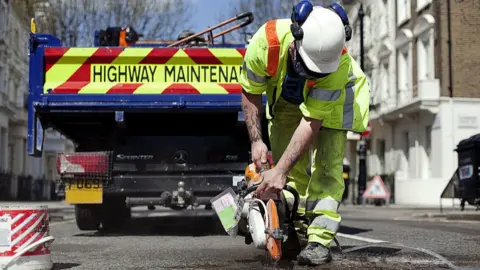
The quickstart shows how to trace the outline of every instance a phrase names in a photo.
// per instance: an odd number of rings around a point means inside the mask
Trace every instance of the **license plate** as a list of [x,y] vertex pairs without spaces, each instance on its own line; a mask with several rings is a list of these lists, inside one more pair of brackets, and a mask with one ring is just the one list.
[[348,179],[348,173],[343,172],[345,173],[343,173],[343,178],[346,179]]
[[72,204],[101,204],[103,201],[103,188],[101,180],[92,180],[88,179],[86,180],[73,180],[68,182],[65,186],[65,190],[66,194],[65,199],[66,202]]

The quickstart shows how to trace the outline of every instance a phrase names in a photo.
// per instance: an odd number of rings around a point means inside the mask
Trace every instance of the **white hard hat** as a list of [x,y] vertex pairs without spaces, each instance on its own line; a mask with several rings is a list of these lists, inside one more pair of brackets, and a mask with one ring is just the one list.
[[296,47],[303,61],[308,69],[317,73],[329,73],[334,72],[338,68],[340,56],[346,41],[346,37],[345,28],[340,17],[332,10],[318,6],[315,6],[301,27],[304,33],[302,40],[296,41]]

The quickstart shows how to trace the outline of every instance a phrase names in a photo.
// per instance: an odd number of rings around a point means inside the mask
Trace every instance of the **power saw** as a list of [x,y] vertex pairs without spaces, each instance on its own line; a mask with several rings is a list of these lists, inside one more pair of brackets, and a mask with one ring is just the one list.
[[272,260],[279,261],[282,257],[282,245],[286,243],[288,236],[295,232],[294,224],[299,202],[299,196],[297,192],[288,185],[283,188],[293,194],[294,200],[291,211],[288,210],[288,206],[285,199],[281,193],[275,194],[265,194],[260,197],[256,194],[256,190],[262,181],[262,173],[267,170],[274,168],[274,164],[271,160],[258,169],[254,163],[249,164],[245,170],[245,178],[238,186],[238,206],[237,215],[241,215],[241,218],[246,219],[246,243],[249,244],[253,242],[256,248],[266,250]]

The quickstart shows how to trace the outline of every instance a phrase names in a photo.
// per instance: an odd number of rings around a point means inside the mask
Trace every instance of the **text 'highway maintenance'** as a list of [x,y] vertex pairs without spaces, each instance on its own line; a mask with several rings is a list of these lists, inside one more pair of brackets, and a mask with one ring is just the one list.
[[210,65],[208,66],[196,65],[111,65],[91,65],[91,82],[108,83],[161,83],[165,82],[180,83],[239,83],[238,79],[242,68],[241,66],[232,66],[224,65],[220,66]]

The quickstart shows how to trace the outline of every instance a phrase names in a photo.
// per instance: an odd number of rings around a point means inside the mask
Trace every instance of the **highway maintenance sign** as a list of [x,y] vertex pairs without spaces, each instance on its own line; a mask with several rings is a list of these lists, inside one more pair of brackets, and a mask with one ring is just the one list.
[[370,181],[367,187],[362,196],[365,199],[386,199],[390,198],[390,192],[389,192],[380,176],[377,175]]
[[102,47],[98,48],[45,48],[45,71],[44,94],[185,94],[240,94],[242,90],[239,80],[242,70],[243,59],[246,52],[246,48],[210,48],[206,49],[190,48],[181,49],[173,48],[135,48]]

